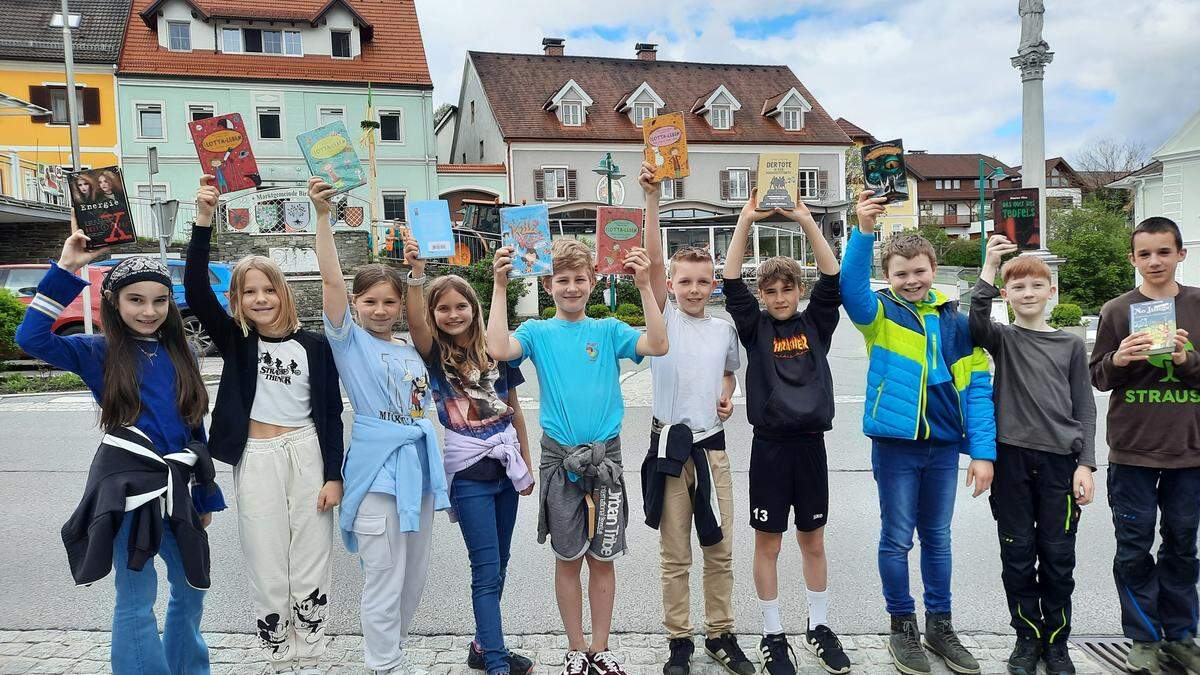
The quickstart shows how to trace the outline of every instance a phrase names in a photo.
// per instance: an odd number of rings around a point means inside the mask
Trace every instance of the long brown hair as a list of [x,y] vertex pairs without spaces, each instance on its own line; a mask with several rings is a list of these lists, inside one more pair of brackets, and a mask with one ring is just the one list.
[[[487,355],[483,324],[481,304],[472,286],[461,277],[454,275],[446,275],[436,278],[430,283],[426,306],[426,317],[441,355],[443,369],[452,370],[461,374],[476,368],[481,373],[489,371],[496,363]],[[472,320],[467,329],[468,341],[465,346],[457,344],[453,337],[444,332],[436,324],[435,311],[440,297],[449,291],[456,291],[466,299],[472,311]],[[420,288],[411,288],[408,292],[420,292]]]
[[[100,424],[105,431],[135,424],[141,412],[141,385],[138,368],[136,337],[122,319],[117,307],[118,293],[104,293],[100,308],[107,354],[104,361]],[[181,314],[172,297],[165,321],[158,331],[158,340],[167,352],[175,370],[177,408],[185,423],[190,427],[200,426],[208,408],[208,398],[195,357],[186,341]]]

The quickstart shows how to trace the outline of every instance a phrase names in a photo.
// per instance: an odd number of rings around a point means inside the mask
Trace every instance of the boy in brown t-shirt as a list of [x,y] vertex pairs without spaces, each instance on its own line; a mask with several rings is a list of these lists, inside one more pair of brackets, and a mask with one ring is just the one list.
[[[1107,440],[1110,448],[1107,483],[1117,542],[1114,569],[1125,636],[1135,641],[1125,664],[1133,672],[1161,674],[1163,660],[1173,661],[1192,674],[1200,673],[1200,650],[1195,641],[1197,629],[1197,532],[1200,519],[1200,358],[1189,340],[1190,333],[1200,330],[1200,289],[1175,282],[1175,270],[1186,255],[1179,227],[1169,219],[1154,216],[1139,223],[1132,233],[1130,260],[1142,276],[1141,286],[1104,304],[1090,363],[1093,383],[1098,389],[1113,392],[1109,399]],[[1134,303],[1174,298],[1177,329],[1173,354],[1147,355],[1153,339],[1144,332],[1130,334],[1130,306]],[[1161,510],[1162,541],[1156,559],[1151,556],[1157,517]]]

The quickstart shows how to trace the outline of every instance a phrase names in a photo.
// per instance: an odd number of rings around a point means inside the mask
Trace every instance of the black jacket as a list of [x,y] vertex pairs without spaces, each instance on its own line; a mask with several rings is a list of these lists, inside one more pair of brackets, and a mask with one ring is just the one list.
[[[221,306],[211,287],[208,276],[211,228],[195,226],[192,231],[184,277],[185,297],[189,306],[213,340],[224,361],[209,432],[209,450],[213,458],[232,465],[239,464],[247,441],[250,419],[257,383],[258,334],[252,329],[246,334]],[[322,454],[325,480],[340,480],[344,448],[342,413],[343,407],[337,371],[331,350],[324,336],[310,331],[301,330],[289,336],[305,348],[310,373],[311,411]],[[232,304],[238,298],[230,298]]]
[[725,449],[724,430],[695,442],[693,433],[686,425],[678,424],[663,428],[667,438],[662,438],[660,433],[652,431],[650,448],[641,468],[643,503],[647,525],[657,530],[661,523],[666,476],[679,477],[687,460],[692,458],[695,472],[695,484],[691,492],[694,520],[698,538],[701,546],[711,546],[723,540],[723,534],[721,530],[718,510],[714,509],[712,496],[714,489],[705,449]]
[[114,541],[125,517],[133,518],[128,546],[128,569],[140,571],[159,551],[165,518],[176,540],[188,584],[194,588],[207,589],[210,584],[210,555],[207,535],[201,526],[189,490],[189,482],[194,474],[204,490],[215,490],[215,474],[211,458],[202,443],[193,442],[179,452],[159,455],[150,439],[135,427],[124,427],[105,434],[93,459],[82,499],[61,532],[73,578],[78,585],[88,585],[105,577],[112,569]]

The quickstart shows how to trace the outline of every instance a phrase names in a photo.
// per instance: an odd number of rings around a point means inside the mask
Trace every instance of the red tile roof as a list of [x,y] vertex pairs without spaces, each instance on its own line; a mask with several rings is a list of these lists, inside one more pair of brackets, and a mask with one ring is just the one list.
[[187,0],[202,20],[229,18],[275,19],[282,21],[302,21],[314,25],[334,5],[343,5],[359,16],[364,39],[360,56],[352,60],[313,55],[294,57],[253,54],[227,54],[217,51],[174,52],[159,46],[157,36],[150,26],[157,24],[150,13],[142,20],[134,20],[143,13],[152,11],[163,0],[134,0],[118,68],[119,74],[225,79],[371,83],[433,88],[413,0],[214,0]]
[[849,121],[844,118],[839,117],[835,121],[838,126],[852,139],[860,139],[870,143],[875,143],[877,142],[874,136],[860,127]]
[[[689,142],[776,143],[850,145],[850,140],[787,66],[715,64],[592,57],[471,52],[467,54],[480,78],[490,106],[506,140],[642,141],[642,130],[613,107],[645,80],[665,102],[662,112],[684,111]],[[588,110],[584,126],[564,127],[553,112],[542,110],[543,103],[572,78],[595,102]],[[776,120],[759,115],[763,102],[793,87],[814,106],[805,116],[805,128],[799,131],[785,131]],[[733,117],[733,129],[714,131],[703,118],[690,111],[723,84],[743,106]]]
[[506,168],[504,164],[446,164],[440,163],[435,167],[438,174],[462,174],[473,173],[506,174]]
[[945,178],[978,178],[980,159],[984,160],[988,165],[1002,169],[1009,176],[1017,175],[1013,169],[993,157],[980,154],[954,154],[906,153],[905,158],[906,166],[919,180],[929,180]]

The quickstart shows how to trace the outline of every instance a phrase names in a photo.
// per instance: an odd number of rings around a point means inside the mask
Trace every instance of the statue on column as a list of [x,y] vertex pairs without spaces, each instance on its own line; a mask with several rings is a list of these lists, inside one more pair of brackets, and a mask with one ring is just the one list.
[[1042,32],[1044,24],[1044,16],[1045,9],[1043,0],[1019,0],[1019,15],[1021,19],[1021,34],[1018,55],[1033,51],[1044,51],[1048,49],[1048,45],[1042,38]]

